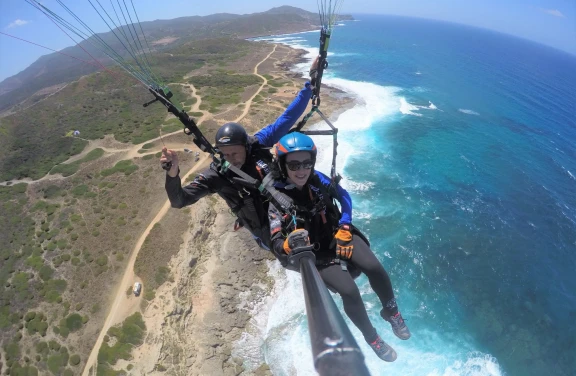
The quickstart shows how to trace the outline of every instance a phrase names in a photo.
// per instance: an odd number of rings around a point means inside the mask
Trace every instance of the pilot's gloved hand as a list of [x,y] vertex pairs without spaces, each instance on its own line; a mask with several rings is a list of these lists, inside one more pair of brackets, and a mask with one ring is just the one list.
[[285,240],[283,244],[284,253],[289,254],[296,248],[310,245],[309,235],[307,230],[303,229],[297,229],[292,231]]
[[353,236],[352,235],[350,225],[346,224],[342,224],[334,237],[336,244],[336,251],[337,257],[343,260],[350,260],[352,256],[353,250],[353,245],[351,244]]

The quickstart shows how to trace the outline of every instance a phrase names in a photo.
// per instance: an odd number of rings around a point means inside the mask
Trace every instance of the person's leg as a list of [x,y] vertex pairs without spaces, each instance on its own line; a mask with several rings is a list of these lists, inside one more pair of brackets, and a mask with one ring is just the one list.
[[346,314],[362,333],[367,341],[373,341],[377,335],[376,331],[369,319],[357,285],[351,277],[349,273],[343,271],[340,265],[335,264],[319,269],[320,275],[327,286],[338,293],[341,296]]
[[366,243],[358,236],[353,237],[352,244],[354,248],[350,262],[359,268],[367,277],[372,288],[379,298],[387,315],[391,316],[396,314],[398,311],[390,278],[383,266]]
[[320,269],[319,272],[326,285],[333,290],[340,294],[342,298],[345,312],[351,320],[360,330],[364,337],[378,357],[387,362],[392,362],[396,360],[397,355],[393,348],[381,339],[369,319],[362,299],[358,288],[353,279],[347,271],[342,270],[340,265],[336,264]]
[[395,334],[399,338],[405,340],[411,337],[410,332],[398,310],[390,278],[383,266],[363,239],[359,236],[355,236],[352,242],[354,248],[350,262],[359,268],[368,277],[370,285],[380,299],[383,307],[380,313],[381,317],[390,323]]

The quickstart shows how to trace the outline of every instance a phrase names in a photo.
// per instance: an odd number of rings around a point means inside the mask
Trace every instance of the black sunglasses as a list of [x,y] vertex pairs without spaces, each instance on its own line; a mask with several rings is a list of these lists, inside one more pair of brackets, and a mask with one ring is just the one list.
[[286,164],[289,170],[293,171],[297,171],[301,168],[309,170],[310,169],[314,166],[314,161],[312,160],[306,160],[304,161],[294,161],[286,162]]

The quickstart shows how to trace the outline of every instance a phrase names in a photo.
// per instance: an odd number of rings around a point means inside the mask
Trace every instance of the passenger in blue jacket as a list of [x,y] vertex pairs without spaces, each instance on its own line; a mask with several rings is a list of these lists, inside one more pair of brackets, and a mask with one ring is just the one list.
[[[367,240],[361,232],[352,225],[352,201],[347,191],[337,184],[333,187],[329,178],[320,172],[314,170],[317,152],[316,146],[310,137],[301,133],[293,132],[283,137],[275,147],[276,161],[272,166],[273,186],[279,194],[286,197],[278,202],[291,201],[296,209],[295,218],[280,211],[273,203],[269,203],[269,218],[273,253],[283,266],[289,269],[294,269],[288,260],[296,239],[305,239],[308,245],[313,244],[317,267],[320,275],[327,287],[341,295],[346,314],[359,329],[376,354],[382,359],[389,362],[396,360],[398,354],[382,340],[371,323],[358,288],[353,279],[353,268],[366,275],[372,288],[382,304],[381,317],[390,323],[394,334],[399,338],[405,340],[410,338],[410,332],[398,309],[389,276],[370,248]],[[342,211],[335,205],[334,200],[338,201]]]
[[[179,172],[178,158],[175,151],[164,148],[159,162],[172,162],[172,167],[166,174],[165,188],[172,207],[181,208],[195,203],[204,196],[216,193],[224,199],[237,218],[235,230],[244,227],[251,232],[259,246],[265,249],[270,249],[270,234],[267,213],[268,206],[257,190],[251,190],[231,182],[231,178],[235,176],[230,170],[224,175],[218,172],[214,164],[202,172],[187,186],[182,187]],[[226,123],[217,131],[215,139],[215,146],[220,150],[227,161],[252,177],[261,180],[270,171],[268,166],[272,160],[272,156],[269,150],[280,138],[286,134],[304,112],[312,94],[312,89],[308,81],[293,101],[276,121],[262,129],[253,136],[249,136],[243,126],[237,123]],[[312,64],[311,71],[316,68],[317,60]]]

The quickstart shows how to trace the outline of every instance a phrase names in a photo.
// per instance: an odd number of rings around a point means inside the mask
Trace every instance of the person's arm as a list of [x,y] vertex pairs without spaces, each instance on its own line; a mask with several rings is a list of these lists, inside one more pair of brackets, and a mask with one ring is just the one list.
[[216,192],[211,181],[218,178],[215,172],[208,168],[196,177],[191,183],[184,187],[181,184],[181,179],[179,175],[172,177],[167,172],[166,177],[165,188],[172,207],[175,208],[181,208],[195,203],[203,197]]
[[281,116],[277,118],[275,122],[258,131],[255,135],[261,145],[268,147],[271,147],[279,141],[283,136],[287,134],[290,129],[297,122],[299,118],[304,112],[312,95],[312,90],[309,82],[306,82],[305,86],[299,93],[293,101],[287,108]]
[[[348,224],[352,224],[352,200],[348,192],[337,183],[336,188],[335,197],[341,205],[342,214],[338,225]],[[326,189],[329,192],[331,180],[327,176],[320,172],[314,171],[319,178],[321,183]]]

